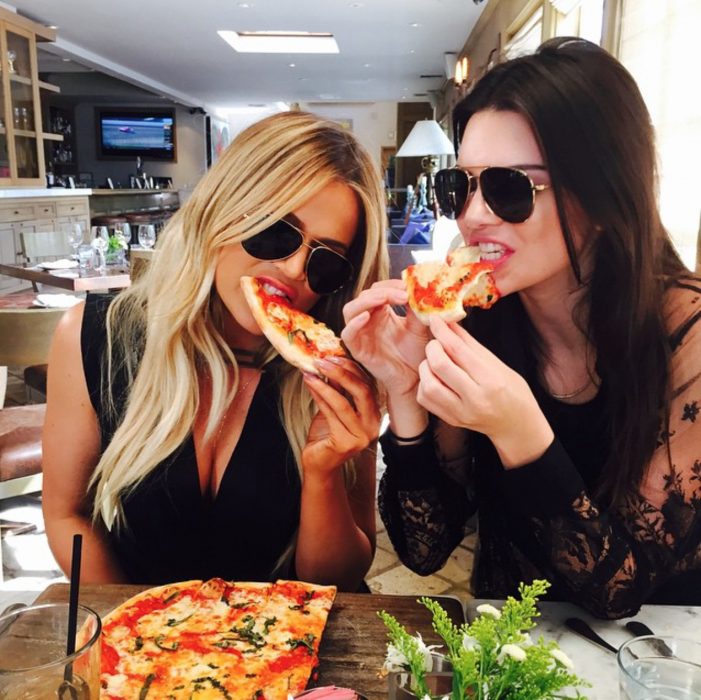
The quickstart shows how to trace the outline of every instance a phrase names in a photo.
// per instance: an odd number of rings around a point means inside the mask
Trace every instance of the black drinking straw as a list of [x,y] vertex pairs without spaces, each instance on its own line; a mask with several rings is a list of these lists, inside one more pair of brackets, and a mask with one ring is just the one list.
[[[68,658],[75,652],[75,640],[77,628],[77,621],[81,563],[82,539],[82,534],[74,534],[73,539],[69,596],[68,629],[66,652]],[[72,683],[72,663],[69,662],[64,669],[64,680]]]

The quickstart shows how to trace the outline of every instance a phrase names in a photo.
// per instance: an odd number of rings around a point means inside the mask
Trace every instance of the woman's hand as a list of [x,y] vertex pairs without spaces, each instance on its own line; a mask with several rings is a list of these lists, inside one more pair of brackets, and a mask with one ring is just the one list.
[[312,474],[322,476],[330,474],[350,458],[367,448],[376,441],[379,433],[380,413],[376,395],[368,377],[356,363],[347,358],[334,358],[334,360],[323,360],[315,362],[330,383],[315,375],[305,373],[304,380],[319,409],[312,421],[305,446],[302,453],[302,463],[305,475]]
[[402,317],[395,313],[390,305],[406,305],[407,293],[403,281],[394,279],[376,283],[369,289],[362,292],[357,298],[346,304],[343,310],[346,325],[341,336],[355,359],[359,362],[380,382],[389,390],[398,395],[412,393],[418,381],[418,367],[425,356],[425,347],[430,337],[426,326],[420,323],[411,311],[407,309],[407,317]]
[[423,407],[449,424],[470,429],[485,434],[494,443],[504,467],[509,468],[523,465],[541,456],[553,440],[553,433],[526,381],[458,325],[433,318],[430,327],[435,339],[427,344],[425,361],[419,367],[420,383],[416,399]]

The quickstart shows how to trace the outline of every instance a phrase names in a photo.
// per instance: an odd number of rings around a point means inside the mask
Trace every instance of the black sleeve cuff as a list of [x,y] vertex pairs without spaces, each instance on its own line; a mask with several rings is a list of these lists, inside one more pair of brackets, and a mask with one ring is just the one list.
[[559,441],[555,439],[540,458],[524,466],[503,471],[501,481],[509,506],[524,515],[533,516],[554,516],[571,510],[573,503],[586,488],[583,480],[569,456]]
[[384,461],[387,467],[387,475],[392,481],[394,488],[405,490],[427,489],[436,484],[436,476],[439,472],[438,462],[431,433],[429,432],[422,441],[417,444],[400,445],[396,442],[389,428],[379,439],[382,449]]

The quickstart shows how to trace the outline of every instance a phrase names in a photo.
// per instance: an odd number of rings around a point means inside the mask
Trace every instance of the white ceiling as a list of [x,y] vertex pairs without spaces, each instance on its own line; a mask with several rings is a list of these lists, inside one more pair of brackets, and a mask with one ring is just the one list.
[[[20,13],[47,25],[58,26],[56,44],[44,46],[50,51],[184,103],[214,111],[278,102],[341,102],[427,100],[426,94],[443,86],[445,79],[444,52],[459,52],[485,5],[471,0],[247,0],[106,0],[16,0],[12,4]],[[334,33],[340,49],[338,55],[240,54],[235,52],[215,33],[219,30],[303,30]],[[75,70],[75,63],[55,61],[57,69]]]

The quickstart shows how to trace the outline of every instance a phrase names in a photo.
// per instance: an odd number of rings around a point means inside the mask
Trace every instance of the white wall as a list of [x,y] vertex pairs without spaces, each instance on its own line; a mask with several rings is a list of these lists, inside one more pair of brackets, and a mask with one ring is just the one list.
[[[205,171],[205,147],[204,116],[199,114],[191,114],[189,108],[176,106],[176,136],[177,162],[173,163],[145,159],[143,165],[145,173],[150,176],[173,177],[174,188],[190,188],[195,185]],[[96,103],[80,103],[75,110],[75,123],[79,172],[92,172],[94,187],[102,187],[107,177],[111,177],[116,188],[120,182],[122,187],[129,187],[129,175],[135,174],[136,166],[135,159],[123,160],[98,160],[97,155],[97,134],[95,122],[95,111]],[[129,109],[140,105],[128,104]]]
[[301,108],[327,118],[337,120],[352,120],[352,132],[367,150],[379,168],[381,164],[381,147],[396,147],[397,102],[349,103],[316,103],[300,104]]
[[[353,133],[367,150],[379,168],[381,164],[381,147],[396,147],[397,102],[349,103],[316,103],[301,103],[299,108],[333,120],[351,120]],[[254,112],[230,113],[227,117],[231,132],[232,139],[249,125],[275,112]]]

